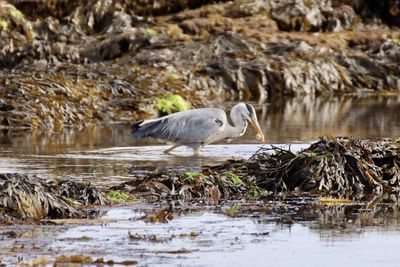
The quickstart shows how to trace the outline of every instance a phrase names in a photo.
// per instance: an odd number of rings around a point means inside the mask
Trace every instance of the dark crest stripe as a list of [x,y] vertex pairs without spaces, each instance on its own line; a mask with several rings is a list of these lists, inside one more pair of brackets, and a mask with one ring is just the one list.
[[247,104],[245,104],[247,109],[249,112],[249,113],[253,115],[254,114],[254,110],[252,106],[251,105],[246,103]]

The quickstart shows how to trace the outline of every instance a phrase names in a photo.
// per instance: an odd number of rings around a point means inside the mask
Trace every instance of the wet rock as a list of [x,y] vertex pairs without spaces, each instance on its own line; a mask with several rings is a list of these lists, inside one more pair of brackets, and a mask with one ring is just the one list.
[[280,29],[287,31],[332,31],[353,30],[359,25],[359,18],[350,6],[343,5],[336,7],[332,7],[331,1],[280,1],[271,8],[270,12],[273,19],[277,22]]
[[86,47],[80,52],[80,56],[84,58],[92,61],[96,61],[111,60],[120,57],[128,52],[134,52],[139,49],[149,45],[149,38],[144,32],[136,31],[132,31],[114,35],[101,41],[96,40],[88,43],[87,49]]
[[15,7],[32,19],[41,18],[51,17],[60,18],[64,17],[71,13],[77,6],[79,3],[79,1],[69,0],[51,0],[47,1],[41,0],[9,0],[8,2],[12,3]]
[[133,8],[136,13],[140,15],[161,15],[165,14],[174,13],[188,8],[191,9],[203,6],[211,3],[226,2],[229,0],[180,0],[176,1],[160,0],[162,1],[154,0],[136,0],[134,1],[130,1]]
[[366,0],[334,0],[331,2],[335,5],[345,4],[351,6],[360,16],[363,20],[365,24],[371,26],[374,24],[380,23],[381,24],[386,23],[390,26],[400,26],[400,16],[399,18],[400,5],[399,1],[395,0],[380,1]]

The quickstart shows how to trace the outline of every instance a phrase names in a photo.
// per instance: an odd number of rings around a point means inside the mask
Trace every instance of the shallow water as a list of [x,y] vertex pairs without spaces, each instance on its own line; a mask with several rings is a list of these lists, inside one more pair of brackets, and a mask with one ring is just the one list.
[[[15,264],[20,256],[26,261],[44,254],[52,258],[58,255],[84,253],[96,258],[101,257],[114,260],[135,259],[142,265],[223,266],[227,265],[278,266],[292,266],[296,264],[311,266],[361,265],[366,266],[397,266],[400,260],[396,242],[400,237],[397,205],[391,213],[379,213],[383,218],[367,227],[352,223],[347,220],[364,220],[375,222],[374,213],[355,218],[335,217],[340,211],[334,210],[328,214],[315,216],[310,207],[305,208],[312,216],[302,216],[292,224],[277,223],[276,219],[281,213],[271,215],[249,212],[237,218],[230,218],[211,208],[206,210],[174,215],[175,219],[168,223],[148,223],[141,219],[134,219],[144,211],[134,205],[105,211],[103,218],[115,220],[104,224],[83,222],[76,224],[60,226],[8,226],[0,229],[0,255],[4,262]],[[255,141],[253,129],[249,129],[245,135],[231,144],[218,144],[205,147],[201,157],[192,157],[190,149],[180,148],[171,155],[161,154],[168,147],[164,144],[149,140],[139,142],[132,140],[129,125],[117,124],[106,124],[78,131],[68,130],[61,133],[8,131],[0,133],[0,172],[15,172],[34,173],[44,178],[51,177],[84,181],[107,186],[119,183],[157,168],[198,169],[206,165],[214,165],[229,159],[248,158],[262,146]],[[262,128],[269,144],[291,144],[291,150],[300,150],[323,135],[337,135],[376,138],[385,137],[400,138],[400,96],[360,96],[323,97],[313,98],[308,96],[280,102],[255,104]],[[146,240],[129,240],[128,231],[146,236],[155,235],[169,239],[163,243]],[[29,234],[25,237],[9,237],[5,232],[14,230],[35,233],[40,230],[40,234]],[[332,218],[333,224],[329,227],[315,228],[322,218]],[[76,241],[73,237],[89,236],[93,239]],[[186,236],[192,231],[199,233],[197,237]],[[369,205],[364,212],[374,209],[374,205]],[[277,203],[278,207],[285,207],[286,203]],[[19,251],[13,246],[24,245]],[[150,205],[144,212],[155,209]],[[180,247],[188,250],[180,253]]]
[[[91,223],[83,222],[56,227],[52,226],[4,226],[0,232],[0,245],[4,263],[14,264],[18,261],[26,262],[39,257],[47,257],[49,262],[48,266],[52,266],[51,260],[60,255],[72,255],[81,254],[90,256],[94,259],[102,258],[116,261],[137,260],[140,266],[291,266],[295,265],[320,266],[397,266],[400,259],[398,252],[399,225],[361,226],[351,222],[346,226],[326,229],[314,221],[306,220],[291,224],[274,221],[273,216],[257,211],[243,217],[233,218],[208,210],[197,210],[174,214],[174,218],[167,223],[152,223],[142,219],[144,215],[149,214],[149,209],[143,209],[140,204],[134,204],[130,207],[118,207],[106,211],[102,217],[103,222]],[[19,233],[17,240],[9,237],[14,232]],[[19,250],[18,254],[9,253],[11,249]],[[340,218],[350,221],[348,217]]]

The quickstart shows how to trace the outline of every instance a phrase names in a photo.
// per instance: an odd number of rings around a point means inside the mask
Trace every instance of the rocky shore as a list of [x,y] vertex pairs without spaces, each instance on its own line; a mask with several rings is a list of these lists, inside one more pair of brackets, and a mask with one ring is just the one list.
[[400,7],[398,1],[338,0],[314,1],[271,1],[249,0],[223,1],[153,1],[147,0],[115,1],[41,1],[11,0],[0,2],[0,128],[57,129],[80,127],[98,122],[117,121],[128,122],[155,114],[155,104],[158,98],[176,94],[190,100],[194,107],[208,106],[227,99],[255,100],[307,94],[317,95],[362,92],[400,92],[400,36],[399,25]]

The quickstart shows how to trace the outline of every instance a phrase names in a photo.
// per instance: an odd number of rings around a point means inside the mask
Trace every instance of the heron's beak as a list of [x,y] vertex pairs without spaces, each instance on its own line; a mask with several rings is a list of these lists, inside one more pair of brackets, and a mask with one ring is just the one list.
[[261,143],[265,143],[265,139],[262,131],[260,127],[256,117],[252,117],[250,121],[250,122],[252,126],[255,130],[257,132],[256,139],[260,141]]

